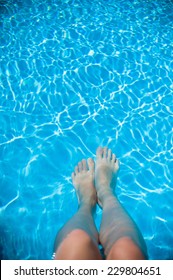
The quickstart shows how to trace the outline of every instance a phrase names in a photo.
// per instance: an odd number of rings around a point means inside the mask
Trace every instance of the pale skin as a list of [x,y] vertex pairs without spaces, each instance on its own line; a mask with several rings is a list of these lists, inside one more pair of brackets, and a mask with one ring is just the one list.
[[[135,223],[118,200],[118,199],[112,190],[115,188],[117,175],[119,168],[119,162],[113,152],[105,146],[105,148],[99,147],[96,152],[96,164],[91,158],[79,162],[72,174],[72,181],[78,197],[79,207],[77,212],[64,226],[57,235],[55,242],[55,259],[62,260],[102,260],[103,258],[98,248],[100,242],[104,250],[104,259],[111,260],[142,260],[147,259],[147,249],[143,238]],[[100,229],[100,233],[98,233],[94,222],[93,214],[97,202],[103,210],[102,220]]]

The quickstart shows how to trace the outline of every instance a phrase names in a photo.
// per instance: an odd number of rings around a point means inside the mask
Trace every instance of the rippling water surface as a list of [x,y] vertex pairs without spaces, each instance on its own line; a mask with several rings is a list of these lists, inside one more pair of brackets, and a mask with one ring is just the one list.
[[[116,188],[119,199],[135,220],[143,234],[148,247],[150,259],[173,259],[173,182],[172,178],[173,162],[173,42],[173,2],[167,0],[153,1],[132,0],[68,1],[5,0],[0,2],[0,183],[1,188],[0,197],[0,243],[1,259],[50,259],[54,240],[57,230],[77,211],[77,201],[71,181],[71,172],[81,158],[94,157],[97,145],[108,145],[117,155],[121,163],[121,168]],[[97,207],[96,223],[99,228],[101,218],[101,210]]]

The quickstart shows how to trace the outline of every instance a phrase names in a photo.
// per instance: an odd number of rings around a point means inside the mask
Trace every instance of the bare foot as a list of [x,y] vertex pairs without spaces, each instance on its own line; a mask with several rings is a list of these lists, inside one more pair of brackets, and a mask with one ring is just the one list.
[[78,164],[75,168],[75,170],[72,174],[72,178],[73,184],[75,188],[77,193],[78,199],[80,205],[84,203],[84,204],[88,204],[92,206],[94,206],[96,203],[97,198],[96,193],[96,191],[94,187],[94,161],[90,158],[86,161],[87,160],[83,160],[80,162]]
[[115,154],[113,154],[111,150],[106,147],[105,148],[99,147],[97,150],[96,155],[96,159],[95,178],[95,185],[97,193],[98,202],[102,207],[102,202],[105,196],[109,194],[113,194],[113,187],[115,187],[116,183],[117,173],[119,169],[119,162],[116,158]]

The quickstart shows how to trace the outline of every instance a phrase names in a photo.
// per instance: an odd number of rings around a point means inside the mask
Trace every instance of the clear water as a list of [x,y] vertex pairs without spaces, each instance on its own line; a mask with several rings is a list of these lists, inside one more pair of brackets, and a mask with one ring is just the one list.
[[[0,2],[0,188],[0,247],[2,259],[51,259],[54,239],[57,231],[77,210],[77,201],[71,181],[71,173],[77,162],[83,158],[94,157],[97,145],[108,145],[122,162],[116,189],[119,199],[135,220],[143,234],[147,244],[150,259],[173,259],[173,182],[172,178],[173,162],[173,56],[173,2],[169,0],[152,1],[134,0],[67,1],[5,0]],[[102,212],[98,207],[95,219],[99,228]]]

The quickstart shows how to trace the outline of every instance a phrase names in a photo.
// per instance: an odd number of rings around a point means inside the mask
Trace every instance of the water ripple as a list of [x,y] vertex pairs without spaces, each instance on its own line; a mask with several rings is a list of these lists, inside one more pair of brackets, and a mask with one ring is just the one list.
[[[95,158],[95,152],[98,145],[108,146],[116,153],[121,165],[116,191],[119,198],[135,220],[142,232],[146,241],[151,259],[171,259],[173,255],[171,247],[172,241],[172,206],[173,132],[173,99],[172,52],[173,48],[172,15],[172,2],[163,0],[159,1],[114,1],[82,1],[60,1],[56,4],[54,0],[44,1],[13,1],[9,0],[0,2],[0,89],[1,93],[0,104],[0,167],[1,189],[0,202],[1,234],[0,245],[3,249],[1,258],[12,259],[50,259],[56,231],[77,211],[77,199],[71,183],[71,173],[79,160],[89,157]],[[99,227],[101,212],[98,208],[96,222]]]

